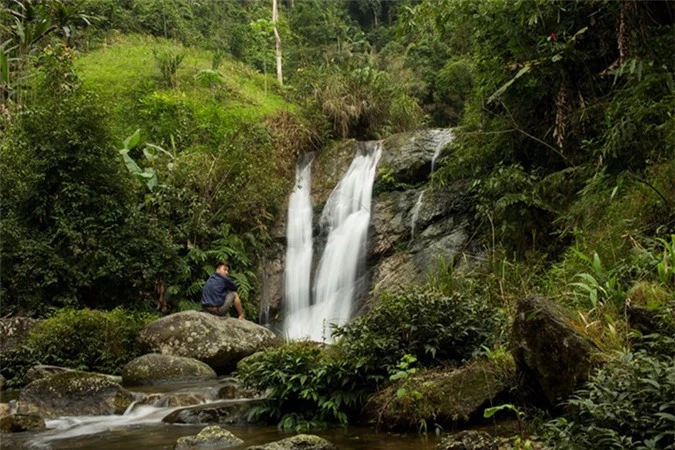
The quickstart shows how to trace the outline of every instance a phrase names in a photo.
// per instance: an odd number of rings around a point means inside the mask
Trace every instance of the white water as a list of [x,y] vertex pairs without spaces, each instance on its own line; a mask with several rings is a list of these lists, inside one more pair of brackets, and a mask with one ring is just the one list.
[[[317,341],[332,341],[329,324],[344,324],[349,320],[356,291],[355,286],[357,273],[365,256],[365,252],[375,170],[381,154],[381,142],[369,144],[370,149],[358,152],[345,175],[331,194],[322,213],[321,224],[328,232],[326,247],[319,263],[312,298],[303,297],[302,301],[288,298],[288,303],[291,308],[288,312],[285,323],[286,336],[291,339],[299,339],[306,338]],[[287,265],[286,272],[309,271],[305,265],[295,267]]]
[[419,212],[421,208],[423,199],[426,189],[423,189],[420,193],[416,202],[413,208],[411,222],[411,239],[413,239],[415,234],[415,225],[417,221],[419,216]]
[[[296,170],[296,181],[294,190],[289,201],[287,228],[287,243],[285,281],[285,296],[287,312],[291,316],[298,316],[310,303],[310,278],[313,253],[312,228],[312,208],[310,195],[311,177],[311,159],[307,161],[301,161]],[[284,334],[295,337],[300,331],[295,321],[286,320],[284,324]]]
[[433,139],[436,142],[434,154],[432,158],[431,169],[431,173],[433,173],[435,169],[435,163],[441,152],[449,143],[453,141],[455,137],[451,130],[445,129],[432,130],[434,134]]

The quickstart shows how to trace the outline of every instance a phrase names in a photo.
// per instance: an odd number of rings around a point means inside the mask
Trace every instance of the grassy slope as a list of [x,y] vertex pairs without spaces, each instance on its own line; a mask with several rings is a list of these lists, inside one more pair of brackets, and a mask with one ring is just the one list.
[[[185,102],[193,111],[197,117],[214,113],[232,129],[240,122],[254,122],[282,110],[296,111],[296,107],[286,102],[276,91],[276,86],[270,77],[265,93],[265,78],[248,67],[236,62],[225,60],[220,64],[219,70],[223,75],[223,81],[216,87],[201,86],[194,77],[200,70],[211,68],[211,55],[209,51],[193,48],[185,48],[171,41],[141,35],[112,35],[101,47],[78,58],[76,68],[85,85],[97,92],[101,100],[109,109],[111,116],[111,125],[115,139],[119,141],[144,125],[143,103],[151,95],[160,93],[171,99]],[[185,52],[186,56],[178,69],[179,88],[173,89],[164,88],[152,50],[161,51]]]

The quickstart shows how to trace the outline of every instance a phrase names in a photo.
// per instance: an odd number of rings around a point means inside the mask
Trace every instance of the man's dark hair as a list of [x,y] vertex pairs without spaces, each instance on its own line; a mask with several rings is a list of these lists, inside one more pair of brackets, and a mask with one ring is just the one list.
[[229,272],[230,267],[229,262],[225,261],[219,261],[218,263],[217,261],[215,268],[217,269],[221,267],[221,266],[225,266],[228,270]]

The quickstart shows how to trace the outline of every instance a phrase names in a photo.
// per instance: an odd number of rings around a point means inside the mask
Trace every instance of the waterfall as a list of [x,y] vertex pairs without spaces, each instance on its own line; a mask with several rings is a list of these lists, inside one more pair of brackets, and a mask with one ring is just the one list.
[[[318,266],[312,298],[290,299],[291,292],[287,292],[288,305],[295,309],[289,309],[284,326],[286,337],[293,339],[307,338],[317,341],[331,341],[329,324],[345,324],[350,317],[356,292],[355,286],[358,271],[364,260],[375,170],[381,154],[381,142],[364,143],[363,148],[358,150],[346,174],[331,194],[321,215],[321,226],[328,234],[326,245]],[[290,267],[287,263],[286,274],[299,270],[305,270],[305,266]]]
[[423,199],[426,189],[423,189],[420,193],[412,211],[411,226],[411,239],[415,238],[414,237],[415,231],[415,225],[417,220],[419,216],[419,212],[421,208]]
[[435,164],[436,160],[445,146],[454,140],[454,135],[451,130],[445,129],[438,129],[434,131],[433,139],[435,142],[435,150],[432,158],[431,167],[431,173],[433,173],[435,169]]
[[[310,195],[311,177],[311,164],[313,160],[313,153],[302,158],[297,167],[294,191],[291,195],[289,203],[287,226],[287,243],[285,281],[285,305],[289,316],[295,316],[302,315],[304,310],[310,305],[310,276],[313,253],[312,230],[312,208]],[[286,320],[285,325],[285,333],[290,336],[294,336],[302,332],[301,324]]]

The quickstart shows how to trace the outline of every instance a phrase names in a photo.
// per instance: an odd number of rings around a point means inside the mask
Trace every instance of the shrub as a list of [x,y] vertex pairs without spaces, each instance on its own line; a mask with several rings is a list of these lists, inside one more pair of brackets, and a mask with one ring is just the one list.
[[242,361],[238,366],[239,377],[245,386],[260,390],[269,390],[265,403],[252,408],[249,419],[279,420],[279,427],[285,429],[293,429],[297,431],[324,426],[329,422],[348,423],[348,413],[355,411],[365,398],[366,390],[359,368],[343,356],[337,348],[329,349],[310,342],[296,342],[256,354]]
[[340,345],[351,359],[364,366],[369,373],[385,375],[394,371],[404,355],[409,354],[416,358],[422,366],[430,366],[448,362],[457,363],[467,360],[484,345],[490,345],[497,327],[497,316],[480,296],[458,293],[446,296],[430,293],[410,293],[385,294],[374,309],[346,326],[337,328],[335,334],[341,337]]
[[[640,349],[632,353],[626,351],[618,359],[596,373],[584,388],[580,390],[567,402],[570,412],[567,416],[555,419],[546,425],[549,443],[556,448],[567,449],[645,449],[670,448],[675,442],[675,359],[671,352],[659,356]],[[671,338],[652,336],[648,341],[660,342],[659,346],[672,350],[675,341]],[[645,341],[645,346],[652,344]],[[663,341],[669,341],[665,346]]]

